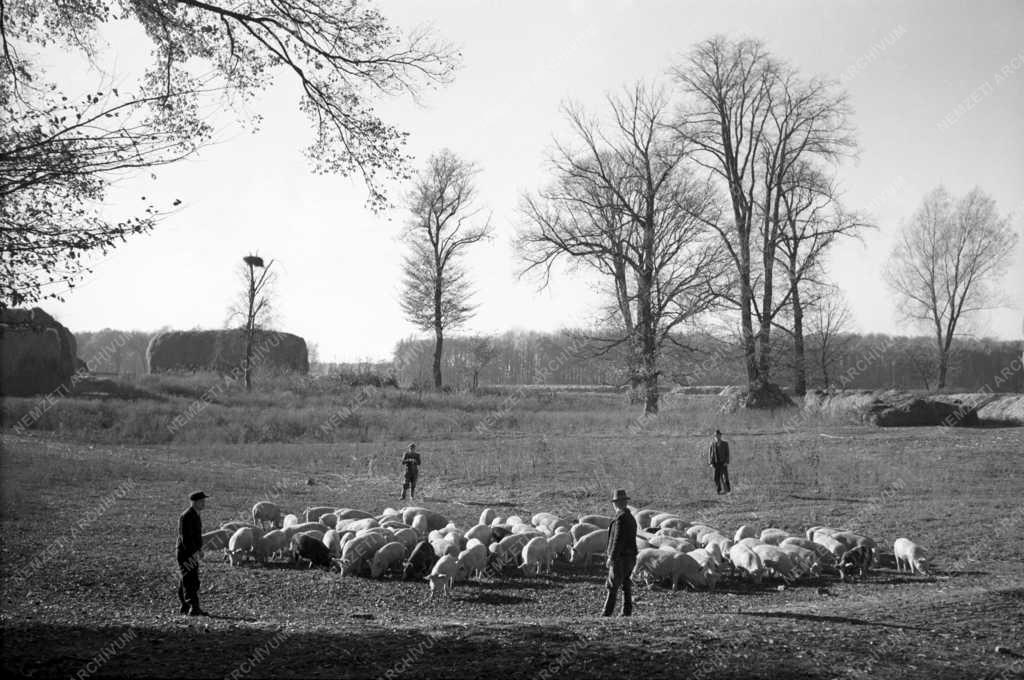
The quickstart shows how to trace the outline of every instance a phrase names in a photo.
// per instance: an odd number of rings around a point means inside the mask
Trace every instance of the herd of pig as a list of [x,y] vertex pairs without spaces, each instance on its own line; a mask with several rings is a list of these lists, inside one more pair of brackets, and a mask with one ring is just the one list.
[[[252,507],[252,522],[229,522],[203,536],[204,551],[224,550],[231,565],[280,559],[338,570],[344,575],[364,575],[375,579],[390,575],[408,580],[428,580],[431,594],[447,594],[455,583],[483,575],[496,576],[511,570],[533,575],[549,571],[556,560],[587,567],[604,557],[612,516],[584,515],[573,521],[543,511],[527,519],[518,516],[500,517],[490,508],[483,511],[477,524],[463,531],[439,513],[422,507],[389,508],[378,514],[350,508],[308,507],[301,515],[287,514],[273,502],[261,501]],[[766,576],[793,580],[829,572],[845,580],[852,573],[865,574],[876,562],[879,545],[866,535],[818,525],[797,536],[776,527],[757,531],[747,524],[728,534],[705,524],[690,523],[676,514],[630,507],[637,524],[637,560],[632,579],[648,583],[663,582],[710,590],[726,575],[759,581]],[[923,548],[902,537],[892,545],[897,568],[924,574],[928,559]]]

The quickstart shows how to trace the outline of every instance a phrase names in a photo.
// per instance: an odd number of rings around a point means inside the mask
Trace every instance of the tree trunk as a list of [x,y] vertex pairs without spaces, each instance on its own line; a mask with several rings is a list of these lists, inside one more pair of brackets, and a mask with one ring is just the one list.
[[937,372],[936,379],[937,385],[936,389],[939,390],[945,387],[949,357],[950,337],[943,337],[943,333],[942,326],[936,317],[935,322],[936,329],[935,334],[937,346],[937,364],[936,368]]
[[753,296],[750,281],[750,260],[749,245],[746,238],[741,235],[740,254],[740,295],[741,329],[748,383],[751,387],[758,381],[759,375],[755,339],[753,328],[753,317],[751,311]]
[[940,351],[939,356],[937,376],[937,390],[943,389],[946,385],[947,375],[948,371],[949,355],[949,351]]
[[769,382],[771,355],[770,341],[771,325],[766,315],[759,323],[759,329],[756,337],[757,341],[757,377],[761,382],[765,383]]
[[442,291],[440,283],[442,273],[438,271],[435,281],[434,292],[434,317],[435,345],[433,359],[433,374],[434,388],[439,391],[442,390],[443,384],[441,366],[441,362],[443,347],[442,299]]
[[823,379],[824,389],[828,390],[830,386],[830,379],[828,371],[827,352],[827,342],[823,340],[821,344],[821,355],[820,359]]
[[443,331],[439,326],[435,326],[435,344],[433,358],[433,373],[434,389],[441,390],[443,386],[442,379],[441,362],[443,347]]
[[803,313],[802,304],[799,294],[799,285],[795,277],[790,278],[793,318],[794,360],[794,374],[795,379],[794,390],[796,395],[805,396],[807,388],[805,348],[803,330]]
[[252,387],[251,372],[252,349],[254,328],[254,324],[255,282],[253,265],[249,263],[249,284],[248,307],[246,326],[245,349],[244,366],[243,371],[246,391],[250,392]]
[[658,373],[655,352],[646,350],[643,359],[643,367],[644,377],[643,386],[644,410],[645,414],[657,414],[659,410],[659,394]]
[[771,364],[771,351],[770,342],[774,300],[774,292],[773,271],[775,256],[775,233],[778,217],[777,198],[774,221],[766,216],[764,220],[762,239],[763,288],[761,310],[759,321],[758,344],[758,377],[762,383],[770,382]]

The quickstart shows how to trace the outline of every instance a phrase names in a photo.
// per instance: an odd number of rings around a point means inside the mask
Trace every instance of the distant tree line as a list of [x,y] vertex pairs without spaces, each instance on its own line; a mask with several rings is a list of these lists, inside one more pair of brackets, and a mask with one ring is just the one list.
[[[626,346],[618,346],[596,356],[579,332],[548,333],[512,331],[492,336],[460,336],[447,339],[443,365],[448,385],[458,390],[491,385],[519,385],[524,384],[630,386]],[[936,361],[933,338],[842,333],[823,348],[819,337],[810,337],[805,344],[807,389],[875,389],[880,388],[935,389]],[[663,362],[665,383],[682,386],[747,384],[743,348],[736,340],[703,335],[677,337],[678,344],[665,351]],[[1024,392],[1024,373],[1021,369],[1021,342],[984,339],[960,339],[951,355],[947,390],[988,388],[994,392]],[[396,345],[396,356],[406,357],[395,377],[401,386],[432,387],[433,339],[406,339]],[[799,375],[790,358],[793,354],[791,335],[780,334],[773,340],[780,381],[794,392]],[[387,371],[388,364],[345,365],[349,371]]]
[[[618,347],[596,356],[586,338],[597,333],[566,332],[509,331],[499,335],[453,336],[446,340],[443,368],[452,389],[470,390],[491,385],[572,385],[629,386],[630,377],[625,361],[626,347]],[[806,346],[808,389],[871,389],[892,387],[935,390],[936,360],[933,337],[843,333],[831,339],[823,351],[820,337],[812,336]],[[978,390],[986,387],[994,392],[1024,392],[1024,372],[1021,368],[1021,342],[960,338],[950,356],[948,389]],[[665,358],[665,379],[671,385],[742,385],[745,381],[742,349],[735,340],[706,336],[681,336]],[[105,330],[75,333],[79,356],[93,373],[146,374],[146,349],[155,332]],[[409,339],[397,343],[394,354],[404,361],[334,363],[311,366],[311,373],[388,376],[396,365],[400,366],[394,376],[400,386],[433,389],[434,338]],[[792,364],[783,359],[792,355],[792,340],[779,333],[774,349],[779,359],[780,378],[787,387],[793,389],[798,376]]]
[[75,333],[78,357],[85,363],[88,370],[98,373],[132,374],[139,375],[146,373],[148,368],[146,354],[150,341],[156,333],[140,331],[122,331],[111,329],[103,329],[95,332],[81,332]]

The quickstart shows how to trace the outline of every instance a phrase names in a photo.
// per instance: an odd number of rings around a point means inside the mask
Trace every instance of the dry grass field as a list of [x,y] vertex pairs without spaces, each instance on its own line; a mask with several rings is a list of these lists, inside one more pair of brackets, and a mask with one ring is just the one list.
[[[578,397],[505,415],[519,420],[481,434],[473,428],[489,411],[437,413],[417,407],[388,415],[385,403],[372,416],[382,429],[363,441],[246,443],[188,441],[119,443],[57,425],[19,434],[4,430],[1,461],[3,670],[23,677],[219,677],[548,678],[552,677],[841,678],[1007,678],[1024,676],[1024,428],[947,429],[937,428],[878,429],[858,424],[793,420],[791,413],[720,416],[710,408],[680,405],[662,418],[630,431],[637,414],[597,396],[589,407]],[[797,530],[816,523],[857,529],[888,544],[904,535],[931,549],[935,565],[929,577],[898,574],[890,561],[863,579],[845,583],[829,577],[787,585],[769,579],[757,586],[729,579],[714,592],[642,590],[632,619],[598,617],[604,592],[602,574],[559,565],[551,576],[486,578],[456,587],[450,601],[426,602],[427,584],[353,578],[281,564],[234,568],[210,553],[202,566],[202,604],[214,617],[190,618],[177,614],[173,550],[177,518],[188,492],[201,487],[212,496],[202,517],[207,528],[244,517],[254,501],[269,497],[293,512],[315,504],[379,510],[401,506],[399,458],[408,437],[416,437],[424,459],[418,503],[447,514],[460,525],[471,526],[486,505],[506,514],[610,512],[610,490],[629,488],[635,505],[665,509],[733,532],[741,523]],[[733,494],[716,496],[704,455],[708,429],[718,424],[733,444]],[[115,399],[103,403],[116,414],[121,407]],[[124,412],[143,407],[124,401]]]

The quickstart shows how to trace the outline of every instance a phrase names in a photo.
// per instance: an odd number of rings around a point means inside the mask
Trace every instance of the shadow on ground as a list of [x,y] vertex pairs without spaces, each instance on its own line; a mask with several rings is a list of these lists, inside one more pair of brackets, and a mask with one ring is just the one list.
[[[158,628],[118,626],[98,628],[22,622],[5,628],[3,639],[3,668],[7,677],[224,677],[228,678],[299,677],[362,678],[389,677],[449,678],[624,677],[686,677],[700,669],[706,670],[712,658],[715,678],[760,678],[768,666],[778,678],[831,678],[833,666],[796,653],[798,648],[777,642],[773,645],[738,646],[726,637],[707,637],[688,628],[657,644],[628,620],[606,620],[585,626],[585,636],[561,626],[499,623],[471,626],[455,621],[440,620],[424,629],[392,629],[366,622],[315,632],[287,632],[262,626],[236,626],[212,619],[175,619]],[[956,677],[964,671],[922,661],[916,668],[918,677]],[[805,617],[810,619],[870,626],[883,625],[844,617]],[[776,612],[751,615],[776,617]]]

